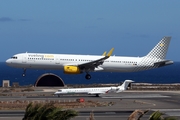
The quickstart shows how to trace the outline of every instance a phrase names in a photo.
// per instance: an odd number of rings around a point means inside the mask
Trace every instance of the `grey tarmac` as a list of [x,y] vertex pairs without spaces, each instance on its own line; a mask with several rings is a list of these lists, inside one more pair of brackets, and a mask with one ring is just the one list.
[[[110,120],[108,119],[115,120],[127,120],[128,116],[135,110],[137,109],[144,110],[150,110],[143,118],[142,120],[146,120],[152,112],[158,110],[162,112],[167,116],[175,116],[179,118],[180,120],[180,91],[131,91],[129,90],[127,91],[116,94],[112,94],[102,95],[99,97],[92,96],[86,95],[65,95],[60,97],[54,96],[44,96],[32,97],[28,96],[18,97],[0,97],[0,100],[52,100],[74,100],[78,98],[84,98],[85,100],[102,101],[110,101],[115,103],[115,105],[103,107],[98,107],[78,108],[74,109],[78,111],[79,111],[79,116],[76,117],[71,120],[87,120],[89,117],[91,111],[93,111],[95,120]],[[0,120],[22,120],[23,115],[24,111],[17,111],[10,110],[12,111],[7,111],[1,110],[0,113]]]

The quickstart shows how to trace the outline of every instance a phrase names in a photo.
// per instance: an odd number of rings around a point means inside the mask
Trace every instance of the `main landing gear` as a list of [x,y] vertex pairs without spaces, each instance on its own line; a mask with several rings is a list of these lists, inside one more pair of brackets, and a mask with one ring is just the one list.
[[25,77],[26,75],[26,69],[24,67],[22,76]]
[[87,73],[85,77],[87,80],[91,79],[91,75]]
[[96,97],[99,97],[99,94],[96,94]]

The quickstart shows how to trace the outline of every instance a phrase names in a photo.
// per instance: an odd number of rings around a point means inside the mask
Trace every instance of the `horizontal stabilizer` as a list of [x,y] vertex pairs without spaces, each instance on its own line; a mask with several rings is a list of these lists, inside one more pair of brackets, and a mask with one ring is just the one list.
[[163,61],[162,61],[154,63],[154,66],[156,66],[160,67],[173,64],[173,61],[169,60],[165,60]]

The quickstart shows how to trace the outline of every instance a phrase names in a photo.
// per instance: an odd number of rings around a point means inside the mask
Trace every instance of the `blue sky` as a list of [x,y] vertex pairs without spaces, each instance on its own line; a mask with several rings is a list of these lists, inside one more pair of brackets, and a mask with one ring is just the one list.
[[2,0],[0,6],[0,55],[1,53],[0,61],[4,61],[13,55],[18,53],[27,52],[60,53],[85,54],[97,54],[101,55],[104,51],[108,51],[113,47],[115,48],[114,53],[115,55],[126,56],[142,56],[147,54],[159,41],[164,36],[172,36],[172,40],[168,51],[167,58],[176,61],[180,61],[179,50],[180,52],[180,13],[179,15],[180,7],[180,0],[174,0],[173,1],[167,0],[150,1],[140,0],[133,1],[127,0],[56,0],[51,1],[43,0]]

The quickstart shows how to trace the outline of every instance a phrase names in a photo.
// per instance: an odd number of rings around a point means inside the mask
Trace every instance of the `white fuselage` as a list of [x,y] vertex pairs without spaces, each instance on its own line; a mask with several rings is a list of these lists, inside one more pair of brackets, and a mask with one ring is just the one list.
[[116,89],[116,87],[104,87],[100,88],[81,88],[67,89],[60,89],[56,92],[54,93],[57,94],[97,94],[100,93],[98,94],[102,93],[101,94],[105,93],[103,94],[110,92],[114,92]]
[[113,87],[101,87],[85,88],[78,88],[64,89],[60,89],[56,92],[54,93],[55,95],[68,94],[87,94],[94,95],[99,96],[97,95],[110,93],[114,92],[112,93],[118,93],[123,91],[126,90],[130,83],[135,82],[131,80],[125,80],[123,84],[121,86],[115,87],[111,86]]
[[93,95],[106,94],[114,92],[114,93],[118,91],[122,92],[123,91],[125,90],[121,87],[99,87],[97,88],[78,88],[64,89],[60,89],[56,92],[54,93],[55,95],[66,94],[88,94]]
[[79,74],[85,72],[86,74],[85,78],[87,79],[91,79],[91,74],[90,76],[89,72],[99,71],[116,72],[133,72],[147,70],[164,66],[173,64],[173,61],[165,59],[168,48],[171,38],[172,37],[163,37],[156,45],[146,56],[140,57],[127,57],[115,56],[111,56],[114,50],[114,48],[111,49],[108,53],[104,52],[102,56],[94,55],[82,55],[60,54],[54,54],[32,53],[23,53],[17,54],[12,57],[6,61],[7,65],[18,68],[23,68],[24,70],[23,77],[25,72],[27,68],[39,69],[64,70],[64,73],[69,74]]
[[[78,65],[84,63],[85,63],[96,60],[102,58],[102,56],[92,55],[78,55],[60,54],[51,54],[33,53],[20,53],[22,54],[17,54],[12,57],[5,62],[10,66],[18,68],[22,68],[29,69],[27,68],[40,69],[49,69],[60,70],[64,68],[64,66],[69,65]],[[98,66],[94,71],[98,71],[123,72],[129,72],[136,71],[136,69],[137,67],[142,68],[145,66],[153,67],[153,63],[142,65],[144,64],[140,63],[142,61],[143,57],[124,57],[116,56],[112,56],[105,60],[103,64]]]

